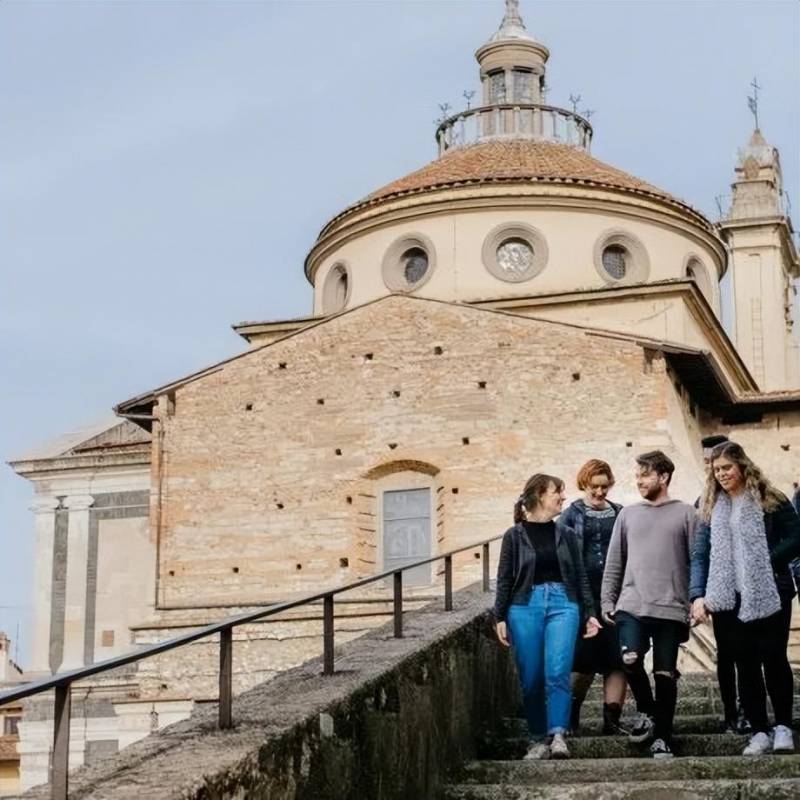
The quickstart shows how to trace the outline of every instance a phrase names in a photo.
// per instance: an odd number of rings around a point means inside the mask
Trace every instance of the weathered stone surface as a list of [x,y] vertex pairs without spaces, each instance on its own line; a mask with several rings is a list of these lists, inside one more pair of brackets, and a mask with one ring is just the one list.
[[[394,639],[388,625],[336,650],[336,675],[322,677],[320,659],[314,660],[238,697],[234,704],[235,730],[222,732],[215,727],[216,708],[211,707],[132,746],[102,764],[80,769],[71,776],[71,798],[86,800],[164,800],[168,798],[200,800],[301,798],[351,800],[433,797],[445,771],[474,756],[476,732],[483,726],[492,727],[517,707],[518,692],[507,651],[486,637],[485,610],[490,598],[474,588],[456,593],[453,613],[442,612],[440,602],[405,617],[405,639]],[[25,793],[26,798],[46,798],[46,786]]]
[[574,785],[521,786],[504,784],[448,787],[444,795],[445,800],[797,800],[800,790],[800,781],[793,779],[770,779],[753,781],[742,780],[675,781],[653,781],[622,783],[611,782]]

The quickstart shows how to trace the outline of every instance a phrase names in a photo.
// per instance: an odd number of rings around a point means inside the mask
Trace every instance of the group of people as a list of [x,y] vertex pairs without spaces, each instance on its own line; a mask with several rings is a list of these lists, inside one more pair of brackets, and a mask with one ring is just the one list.
[[[568,734],[579,732],[581,706],[596,674],[603,675],[603,734],[622,734],[648,748],[653,758],[671,758],[673,722],[677,700],[679,646],[689,639],[690,626],[711,620],[717,645],[717,672],[725,715],[723,729],[750,735],[743,755],[794,752],[792,725],[793,676],[787,654],[795,582],[790,563],[800,556],[800,520],[790,500],[772,485],[739,444],[717,435],[702,440],[707,477],[704,491],[693,505],[672,498],[668,491],[676,467],[659,449],[636,457],[635,479],[642,501],[622,508],[607,498],[615,480],[609,464],[594,458],[582,466],[576,480],[582,496],[566,508],[565,482],[559,477],[538,473],[529,478],[514,507],[514,525],[504,534],[498,565],[494,614],[498,641],[512,648],[519,676],[530,739],[526,759],[569,758]],[[628,689],[635,699],[637,715],[623,723],[622,711]],[[645,669],[645,657],[652,648],[653,686]],[[770,727],[766,702],[768,694],[774,713],[774,727]]]

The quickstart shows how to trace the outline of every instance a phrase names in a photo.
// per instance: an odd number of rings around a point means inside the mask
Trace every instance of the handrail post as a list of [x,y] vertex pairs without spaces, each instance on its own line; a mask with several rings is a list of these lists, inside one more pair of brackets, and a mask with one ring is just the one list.
[[393,576],[393,604],[394,626],[394,638],[403,638],[403,607],[402,594],[403,578],[402,571],[396,571]]
[[332,594],[324,595],[323,602],[323,675],[331,675],[334,673],[334,597]]
[[71,712],[71,683],[56,685],[55,690],[54,721],[51,792],[51,800],[67,800],[68,792],[69,743]]
[[218,720],[219,728],[224,730],[232,728],[232,677],[233,643],[232,628],[228,627],[220,630],[219,677],[219,707]]
[[482,586],[483,592],[490,592],[490,567],[489,558],[490,550],[489,543],[487,542],[482,545]]
[[445,611],[453,611],[452,586],[452,555],[447,555],[444,560],[445,562]]

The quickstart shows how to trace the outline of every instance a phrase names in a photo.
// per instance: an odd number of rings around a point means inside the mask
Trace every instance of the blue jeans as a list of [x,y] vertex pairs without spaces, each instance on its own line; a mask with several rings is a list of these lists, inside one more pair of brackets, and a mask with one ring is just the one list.
[[547,583],[534,586],[527,605],[510,605],[507,618],[513,651],[522,687],[524,708],[531,738],[538,738],[548,734],[564,733],[568,729],[572,696],[570,678],[580,621],[579,605],[569,599],[562,583]]

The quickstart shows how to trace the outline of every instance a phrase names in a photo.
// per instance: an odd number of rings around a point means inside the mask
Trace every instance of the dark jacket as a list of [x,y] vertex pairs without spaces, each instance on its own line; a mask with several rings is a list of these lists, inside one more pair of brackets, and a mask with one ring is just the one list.
[[[595,603],[599,602],[600,587],[604,567],[610,542],[613,525],[609,528],[607,537],[593,536],[588,535],[585,530],[586,512],[586,506],[582,500],[577,500],[570,504],[564,513],[559,517],[559,521],[566,526],[573,529],[581,545],[583,560],[595,598]],[[614,511],[615,519],[618,515],[623,506],[607,501]]]
[[[782,502],[774,511],[764,513],[765,531],[777,590],[783,602],[793,597],[796,592],[789,563],[800,555],[800,519],[788,499]],[[710,536],[710,524],[707,523],[698,529],[695,537],[691,557],[689,594],[692,601],[705,595],[709,569],[711,545]]]
[[[522,523],[517,523],[504,533],[498,564],[495,604],[492,612],[497,621],[506,621],[509,605],[524,605],[529,602],[532,590],[536,554]],[[584,566],[579,542],[574,530],[563,525],[559,519],[556,523],[556,552],[566,593],[570,600],[578,603],[581,613],[582,626],[590,616],[597,616],[591,590]]]

